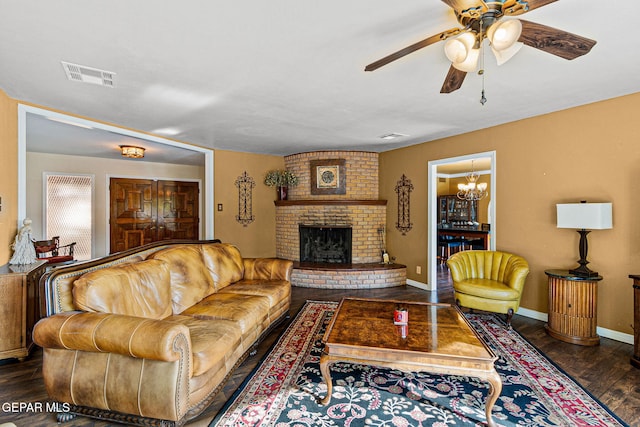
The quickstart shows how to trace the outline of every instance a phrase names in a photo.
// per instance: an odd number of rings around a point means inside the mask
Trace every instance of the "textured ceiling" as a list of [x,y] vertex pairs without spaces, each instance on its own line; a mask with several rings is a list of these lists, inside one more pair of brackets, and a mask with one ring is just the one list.
[[[628,1],[560,0],[526,14],[522,18],[595,39],[598,43],[588,55],[568,61],[526,46],[515,57],[499,68],[487,51],[484,81],[488,102],[483,107],[479,102],[483,78],[470,73],[459,91],[449,94],[438,93],[449,67],[440,42],[372,72],[362,71],[367,64],[419,40],[457,25],[451,9],[440,0],[361,0],[313,2],[302,0],[241,1],[197,0],[182,2],[163,0],[112,1],[107,3],[87,0],[0,0],[0,88],[16,99],[209,148],[283,155],[312,150],[349,149],[384,151],[640,91],[640,61],[635,34],[636,19]],[[31,136],[28,141],[30,151],[48,151],[52,146],[78,154],[99,143],[100,135],[86,132],[79,148],[72,137],[59,137],[60,144],[51,144],[52,132],[71,130],[47,120],[32,120]],[[114,89],[66,80],[61,60],[115,72]],[[409,136],[387,141],[378,138],[392,132]],[[169,135],[162,130],[169,128],[178,133]]]

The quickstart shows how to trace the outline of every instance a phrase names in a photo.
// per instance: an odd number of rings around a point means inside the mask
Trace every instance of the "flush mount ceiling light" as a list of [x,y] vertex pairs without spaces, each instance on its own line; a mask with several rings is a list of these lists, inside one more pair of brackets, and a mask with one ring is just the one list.
[[382,135],[378,138],[386,140],[390,140],[394,139],[409,136],[405,134],[395,133],[387,133],[389,134]]
[[[441,0],[453,10],[459,26],[440,32],[386,56],[366,66],[364,71],[373,71],[416,51],[441,41],[445,41],[445,53],[451,64],[440,93],[450,93],[460,88],[468,72],[475,71],[479,60],[482,56],[480,50],[485,38],[489,40],[492,51],[496,57],[498,64],[502,64],[514,55],[524,44],[568,60],[574,59],[590,52],[596,41],[555,28],[532,22],[519,19],[502,19],[520,15],[555,2],[556,0]],[[482,66],[478,73],[483,74]]]
[[145,149],[141,147],[135,146],[124,145],[120,145],[121,153],[122,157],[133,158],[143,158],[144,156]]
[[156,129],[150,132],[153,133],[157,133],[166,135],[173,136],[180,134],[182,132],[180,129],[176,128],[159,128],[161,129]]
[[74,81],[100,85],[111,88],[115,87],[115,77],[116,73],[104,70],[66,62],[61,60],[61,62],[67,77],[69,80]]

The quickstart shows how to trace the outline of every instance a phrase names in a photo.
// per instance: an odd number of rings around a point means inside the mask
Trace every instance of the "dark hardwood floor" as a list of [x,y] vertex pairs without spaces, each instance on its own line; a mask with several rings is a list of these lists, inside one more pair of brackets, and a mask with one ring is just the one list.
[[[551,338],[545,333],[543,322],[515,315],[512,322],[515,329],[549,357],[562,369],[584,386],[590,393],[606,405],[631,426],[640,427],[640,370],[631,366],[629,361],[632,351],[631,345],[603,338],[600,345],[595,347],[585,347],[564,343]],[[6,405],[15,402],[47,402],[41,372],[42,352],[38,347],[25,362],[5,362],[0,365],[0,423],[12,422],[19,427],[56,425],[55,414],[35,412],[12,413]],[[452,289],[448,281],[448,272],[444,270],[440,273],[439,290],[437,294],[406,286],[397,288],[354,291],[293,288],[291,314],[295,314],[307,300],[339,301],[343,296],[403,299],[417,301],[453,302]],[[208,409],[200,416],[187,424],[191,427],[206,426],[269,349],[287,325],[283,324],[271,333],[260,345],[256,355],[247,359],[234,373]],[[79,417],[72,421],[68,426],[108,426],[113,424]]]

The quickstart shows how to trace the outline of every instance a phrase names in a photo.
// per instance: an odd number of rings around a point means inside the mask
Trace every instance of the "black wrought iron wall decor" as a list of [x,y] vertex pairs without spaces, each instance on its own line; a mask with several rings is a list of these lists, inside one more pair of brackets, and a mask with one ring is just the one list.
[[396,228],[404,235],[411,230],[412,226],[410,219],[410,194],[414,187],[410,180],[403,174],[401,178],[397,183],[395,190],[398,196],[398,219],[396,223]]
[[235,184],[238,189],[238,214],[235,219],[245,227],[256,219],[252,211],[252,191],[255,186],[255,182],[253,178],[249,176],[246,171],[236,179]]

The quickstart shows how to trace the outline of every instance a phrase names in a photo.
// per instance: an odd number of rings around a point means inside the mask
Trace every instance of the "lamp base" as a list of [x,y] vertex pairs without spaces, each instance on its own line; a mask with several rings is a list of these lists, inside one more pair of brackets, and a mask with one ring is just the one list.
[[599,273],[591,270],[585,265],[581,265],[577,268],[569,270],[569,273],[573,274],[579,277],[584,277],[586,278],[591,277],[595,277],[599,276]]
[[580,260],[578,260],[579,267],[568,271],[573,274],[579,277],[596,277],[600,274],[589,269],[586,265],[590,262],[586,260],[587,256],[588,248],[587,236],[590,231],[585,229],[581,229],[576,231],[580,234],[579,251],[580,255]]

